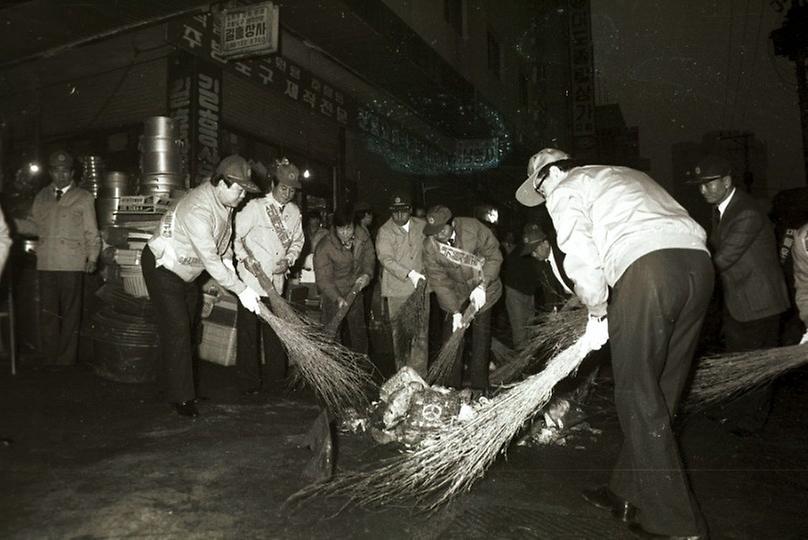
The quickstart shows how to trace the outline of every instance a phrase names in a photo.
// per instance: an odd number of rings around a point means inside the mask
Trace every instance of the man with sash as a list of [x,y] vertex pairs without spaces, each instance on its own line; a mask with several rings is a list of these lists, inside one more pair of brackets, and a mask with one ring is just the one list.
[[[292,200],[301,187],[299,169],[287,159],[276,161],[271,177],[272,181],[271,190],[265,197],[251,200],[236,216],[234,246],[239,276],[261,296],[261,301],[266,304],[268,294],[261,285],[257,277],[251,274],[244,265],[247,254],[246,246],[258,262],[278,294],[283,294],[286,277],[300,254],[304,243],[304,237],[300,210]],[[265,324],[252,312],[239,306],[237,317],[237,347],[236,370],[242,392],[247,395],[256,394],[262,389],[262,383],[278,382],[286,376],[288,357],[278,337],[269,325]],[[264,365],[262,370],[259,352],[262,338],[264,347]]]
[[[477,393],[486,393],[488,389],[489,355],[491,344],[491,308],[502,295],[502,285],[499,275],[503,258],[498,241],[491,230],[475,218],[463,217],[453,218],[451,210],[444,206],[436,205],[427,212],[423,258],[427,277],[441,308],[447,314],[444,323],[444,340],[462,327],[462,313],[471,302],[477,310],[471,324],[472,338],[472,349],[469,364],[470,387]],[[451,375],[445,383],[455,387],[461,387],[463,379],[463,348],[461,344]]]

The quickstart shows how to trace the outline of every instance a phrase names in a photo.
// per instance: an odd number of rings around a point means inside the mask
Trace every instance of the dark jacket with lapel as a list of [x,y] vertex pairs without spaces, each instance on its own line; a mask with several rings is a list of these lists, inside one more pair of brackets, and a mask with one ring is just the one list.
[[770,222],[750,195],[737,188],[719,223],[711,232],[709,240],[714,263],[721,280],[724,302],[729,313],[735,320],[746,322],[778,314],[786,310],[790,305],[783,273],[778,260],[774,234]]

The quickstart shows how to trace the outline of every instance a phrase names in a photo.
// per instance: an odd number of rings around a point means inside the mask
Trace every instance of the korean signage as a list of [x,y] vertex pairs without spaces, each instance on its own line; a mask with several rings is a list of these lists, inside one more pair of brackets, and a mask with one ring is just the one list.
[[459,172],[484,169],[496,166],[499,162],[499,139],[495,137],[490,139],[480,139],[458,140],[455,146],[453,157],[452,169]]
[[169,40],[175,43],[181,48],[199,57],[209,60],[258,84],[281,94],[286,98],[305,105],[318,114],[347,127],[356,123],[356,106],[346,94],[316,77],[310,72],[279,54],[274,54],[260,58],[242,59],[228,62],[222,52],[219,28],[209,28],[213,17],[203,14],[182,19],[169,27]]
[[278,50],[279,12],[278,7],[269,2],[222,10],[220,25],[221,47],[221,52],[223,56],[230,59],[274,53]]
[[569,0],[570,55],[571,59],[572,119],[572,131],[574,151],[576,157],[583,159],[593,156],[596,151],[595,120],[595,91],[590,13],[590,0]]
[[219,152],[221,115],[221,71],[217,66],[186,54],[178,53],[171,60],[169,74],[169,112],[175,123],[175,134],[183,140],[182,149],[182,159],[190,176],[192,186],[196,185],[204,178],[212,174],[220,158]]

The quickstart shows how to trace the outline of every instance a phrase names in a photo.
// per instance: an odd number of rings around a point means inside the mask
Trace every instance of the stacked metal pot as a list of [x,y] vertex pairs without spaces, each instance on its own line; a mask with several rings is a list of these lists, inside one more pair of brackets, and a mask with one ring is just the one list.
[[185,189],[182,162],[181,141],[176,137],[173,118],[168,117],[157,116],[148,118],[144,122],[144,132],[139,142],[141,175],[139,195],[155,195],[167,198],[171,196],[172,191]]

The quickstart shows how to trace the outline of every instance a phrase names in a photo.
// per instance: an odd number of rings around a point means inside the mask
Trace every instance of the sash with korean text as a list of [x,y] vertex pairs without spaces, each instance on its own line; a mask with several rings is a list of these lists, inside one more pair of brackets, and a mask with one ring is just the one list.
[[276,206],[270,204],[265,206],[266,212],[273,227],[279,239],[285,250],[288,250],[291,245],[292,240],[283,222],[281,214]]

